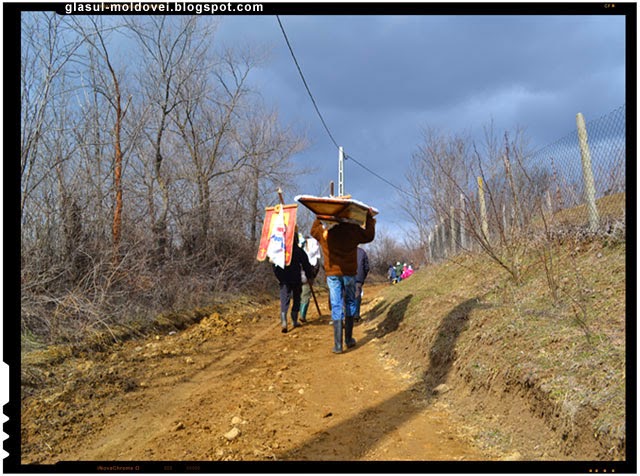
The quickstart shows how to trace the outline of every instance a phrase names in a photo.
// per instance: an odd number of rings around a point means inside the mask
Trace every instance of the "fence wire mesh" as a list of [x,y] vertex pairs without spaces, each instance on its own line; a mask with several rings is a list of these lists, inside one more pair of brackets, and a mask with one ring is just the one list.
[[531,155],[532,161],[550,170],[552,174],[551,190],[549,190],[548,204],[560,222],[577,226],[584,226],[589,223],[588,206],[589,192],[585,175],[590,172],[584,168],[585,154],[589,155],[593,182],[593,192],[598,218],[597,228],[601,230],[623,223],[625,218],[626,166],[626,106],[625,105],[600,118],[586,123],[586,149],[581,148],[578,129]]
[[491,157],[473,168],[472,179],[456,179],[451,172],[439,180],[442,188],[447,188],[446,199],[437,200],[433,207],[437,212],[436,220],[429,234],[428,247],[429,261],[436,261],[449,257],[461,251],[486,249],[498,245],[508,246],[514,240],[541,233],[584,235],[589,234],[615,235],[624,240],[626,212],[626,104],[597,119],[585,122],[581,114],[576,114],[576,130],[529,154],[505,135],[505,144]]

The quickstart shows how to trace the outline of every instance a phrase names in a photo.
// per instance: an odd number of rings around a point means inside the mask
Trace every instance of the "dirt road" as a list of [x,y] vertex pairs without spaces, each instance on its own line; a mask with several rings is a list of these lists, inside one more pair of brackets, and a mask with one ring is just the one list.
[[49,382],[57,382],[46,395],[23,400],[23,463],[53,463],[59,461],[233,461],[302,460],[372,461],[485,460],[497,457],[483,453],[452,423],[445,395],[426,394],[421,380],[399,372],[384,346],[379,317],[368,317],[366,312],[381,300],[380,287],[368,286],[362,308],[363,321],[353,329],[358,345],[338,356],[332,353],[332,329],[325,296],[319,296],[322,317],[311,304],[308,323],[285,334],[280,333],[276,305],[248,304],[235,315],[214,313],[184,331],[121,344],[109,352],[67,360],[64,366],[51,371]]

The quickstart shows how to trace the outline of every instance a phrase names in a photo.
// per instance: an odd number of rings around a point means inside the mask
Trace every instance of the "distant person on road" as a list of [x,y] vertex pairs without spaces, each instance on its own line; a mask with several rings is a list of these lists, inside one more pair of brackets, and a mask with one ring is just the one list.
[[396,282],[397,283],[401,281],[402,279],[402,273],[403,269],[402,268],[402,264],[398,261],[395,266]]
[[406,279],[410,277],[413,273],[414,272],[411,265],[406,265],[406,263],[403,269],[402,278],[402,279]]
[[[299,233],[299,245],[306,253],[310,264],[314,269],[314,278],[319,271],[321,254],[320,251],[320,246],[317,240],[308,235],[306,237]],[[302,281],[302,287],[300,309],[300,322],[305,323],[307,322],[306,317],[312,292],[311,289],[311,284],[303,268],[301,277]]]
[[302,285],[302,270],[305,273],[308,281],[312,282],[315,277],[315,271],[309,262],[307,255],[298,244],[298,235],[297,231],[294,235],[291,260],[289,265],[282,268],[273,264],[273,271],[279,282],[280,288],[280,313],[282,333],[288,333],[287,320],[287,316],[289,305],[293,299],[291,307],[291,318],[293,327],[300,327],[298,320],[298,315],[300,308]]
[[388,277],[390,284],[395,284],[396,280],[396,275],[395,268],[393,264],[392,263],[389,267],[388,272]]
[[363,286],[369,271],[369,262],[367,253],[363,248],[359,247],[357,249],[357,269],[355,290],[356,302],[356,310],[354,317],[355,322],[359,322],[361,318],[360,313],[361,302],[363,294]]
[[[349,223],[325,224],[316,217],[311,229],[311,235],[320,243],[324,258],[324,266],[330,296],[332,321],[334,328],[334,353],[342,353],[343,347],[343,324],[345,342],[347,349],[355,346],[356,342],[352,335],[354,320],[357,310],[356,294],[357,256],[358,244],[368,243],[374,240],[376,221],[373,217],[371,209],[367,214],[366,225],[364,229],[358,225]],[[343,311],[343,301],[346,303]]]

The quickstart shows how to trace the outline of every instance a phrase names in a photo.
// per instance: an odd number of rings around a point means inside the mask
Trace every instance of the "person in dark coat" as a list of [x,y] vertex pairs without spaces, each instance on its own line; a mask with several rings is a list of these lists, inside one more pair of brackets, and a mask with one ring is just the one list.
[[309,262],[308,256],[303,249],[299,247],[297,233],[295,233],[290,264],[284,268],[274,265],[273,268],[274,273],[279,282],[280,288],[280,313],[282,332],[287,334],[287,316],[289,305],[292,299],[291,312],[291,318],[294,328],[299,327],[298,318],[300,307],[302,287],[302,270],[311,283],[315,277],[315,269]]
[[369,272],[369,262],[367,253],[363,248],[359,247],[357,249],[357,263],[356,286],[356,291],[355,295],[356,299],[356,312],[354,316],[355,323],[361,320],[360,311],[364,283]]
[[396,275],[395,268],[393,264],[392,263],[389,267],[388,272],[388,277],[390,284],[395,284],[396,280]]

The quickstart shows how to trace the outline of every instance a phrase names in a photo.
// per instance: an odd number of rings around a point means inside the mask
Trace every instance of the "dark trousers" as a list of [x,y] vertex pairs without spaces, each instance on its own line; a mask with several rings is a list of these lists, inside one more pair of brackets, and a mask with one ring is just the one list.
[[294,284],[286,283],[280,283],[280,307],[281,313],[287,313],[291,299],[293,299],[291,310],[292,314],[296,314],[299,312],[301,299],[302,285],[301,283]]

